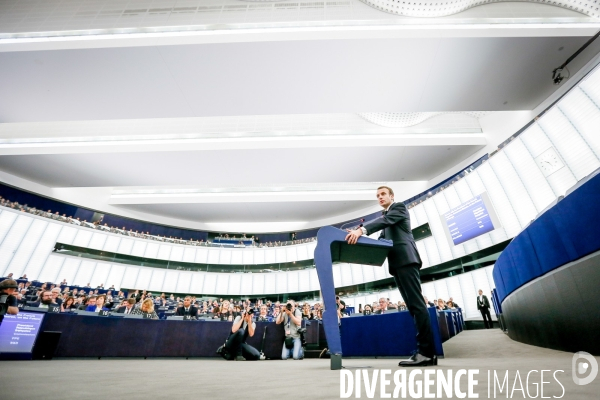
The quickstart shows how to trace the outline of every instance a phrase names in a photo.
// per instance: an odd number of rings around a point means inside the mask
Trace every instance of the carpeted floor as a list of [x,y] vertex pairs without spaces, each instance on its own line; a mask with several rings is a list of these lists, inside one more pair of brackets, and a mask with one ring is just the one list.
[[[227,362],[219,359],[147,359],[68,360],[0,362],[0,400],[9,399],[110,399],[144,400],[155,399],[262,399],[273,400],[282,398],[313,399],[340,399],[340,371],[330,371],[329,360],[308,359],[300,361]],[[555,375],[564,388],[564,399],[600,399],[600,376],[587,386],[576,386],[571,377],[572,354],[522,344],[511,340],[498,329],[488,330],[466,331],[444,344],[445,357],[436,368],[441,370],[478,369],[476,392],[480,398],[488,398],[488,370],[496,370],[501,381],[509,370],[508,386],[512,389],[517,369],[525,387],[527,373],[531,370],[552,370],[544,376],[544,397],[562,396],[563,390],[551,375],[555,370],[564,370]],[[352,371],[360,367],[368,367],[370,376],[375,368],[397,370],[398,359],[345,359],[343,365]],[[540,381],[540,373],[532,373],[528,387],[532,397]],[[524,398],[522,391],[514,391],[512,398]],[[506,387],[503,393],[497,393],[496,398],[506,398]],[[460,387],[466,391],[466,383]],[[361,398],[367,398],[363,390]],[[393,391],[393,383],[389,390]]]

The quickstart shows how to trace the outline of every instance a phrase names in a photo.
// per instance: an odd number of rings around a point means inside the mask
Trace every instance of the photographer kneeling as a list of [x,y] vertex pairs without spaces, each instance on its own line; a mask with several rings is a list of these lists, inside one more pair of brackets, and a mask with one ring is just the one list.
[[276,323],[279,324],[284,323],[285,335],[285,339],[282,350],[282,359],[285,360],[289,358],[291,354],[295,360],[302,359],[303,355],[301,333],[302,314],[300,310],[296,308],[296,303],[292,300],[288,300],[286,306],[282,307],[282,311],[277,318]]
[[245,343],[247,338],[254,336],[256,325],[253,321],[254,310],[250,309],[250,310],[243,312],[235,318],[230,334],[224,345],[217,350],[220,355],[227,360],[232,360],[237,358],[237,360],[260,360],[260,354],[257,349]]

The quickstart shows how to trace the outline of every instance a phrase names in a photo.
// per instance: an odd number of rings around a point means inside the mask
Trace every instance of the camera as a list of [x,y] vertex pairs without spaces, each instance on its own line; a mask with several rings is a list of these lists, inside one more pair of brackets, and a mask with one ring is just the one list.
[[0,295],[0,316],[1,316],[5,315],[8,309],[7,302],[8,295],[2,294],[4,295]]
[[286,304],[286,309],[289,311],[293,310],[292,309],[292,305],[289,303]]
[[242,315],[248,314],[249,315],[254,315],[255,311],[254,309],[250,309],[246,311],[244,311],[243,310]]

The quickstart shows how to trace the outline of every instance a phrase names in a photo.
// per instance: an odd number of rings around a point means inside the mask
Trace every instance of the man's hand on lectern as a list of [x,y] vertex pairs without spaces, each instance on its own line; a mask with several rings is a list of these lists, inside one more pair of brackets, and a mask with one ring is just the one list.
[[358,240],[359,237],[362,236],[363,233],[361,229],[358,229],[354,230],[348,230],[348,233],[345,239],[348,243],[349,244],[356,244]]

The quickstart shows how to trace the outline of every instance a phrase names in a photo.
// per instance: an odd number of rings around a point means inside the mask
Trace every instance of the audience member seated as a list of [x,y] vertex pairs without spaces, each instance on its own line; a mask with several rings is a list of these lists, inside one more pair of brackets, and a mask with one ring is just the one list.
[[92,296],[88,297],[83,297],[81,298],[82,300],[79,305],[78,310],[82,310],[85,311],[88,307],[93,306],[95,307],[96,303],[96,298],[95,296]]
[[28,279],[26,274],[22,274],[24,275],[19,278],[21,280],[26,280]]
[[267,305],[264,304],[260,306],[260,312],[257,318],[257,321],[260,322],[270,322],[272,321],[270,317],[268,315],[268,309]]
[[30,307],[47,308],[51,305],[57,305],[57,304],[53,302],[53,294],[50,290],[45,290],[41,293],[39,301],[34,302],[29,305]]
[[363,311],[362,312],[363,315],[372,315],[373,313],[373,311],[371,305],[367,304],[366,304]]
[[228,300],[224,300],[221,307],[219,311],[213,318],[218,319],[222,321],[234,321],[233,308]]
[[135,309],[132,313],[133,315],[140,314],[138,315],[143,315],[145,314],[149,316],[146,318],[154,319],[158,319],[158,316],[154,310],[154,305],[152,300],[150,299],[145,299],[142,303],[140,307]]
[[387,310],[391,309],[389,306],[388,300],[385,298],[380,298],[379,300],[379,304],[378,309],[373,313],[378,315],[380,314],[384,314]]
[[72,310],[77,308],[77,305],[75,304],[75,300],[73,297],[69,296],[62,302],[61,307],[61,312],[71,312]]
[[116,309],[116,313],[128,314],[132,314],[134,309],[135,309],[135,299],[131,298],[124,300],[124,304]]
[[192,300],[191,296],[186,296],[184,299],[182,307],[178,307],[176,311],[175,315],[180,316],[189,316],[193,319],[197,319],[198,315],[198,309],[192,304]]
[[302,319],[307,320],[312,320],[313,318],[313,316],[311,312],[310,306],[308,303],[304,303],[304,304],[302,308]]
[[443,300],[444,299],[438,299],[438,301],[437,310],[441,311],[446,310],[448,310],[448,308],[445,304]]
[[460,308],[460,306],[454,301],[452,297],[450,297],[448,303],[452,303],[453,307],[451,308]]
[[61,305],[63,300],[59,297],[61,293],[60,292],[60,288],[56,287],[52,289],[51,289],[53,301],[55,303],[58,305]]
[[105,295],[100,295],[96,297],[95,298],[95,304],[93,305],[89,305],[86,309],[86,311],[98,312],[103,311],[109,311],[109,309],[105,307],[106,297]]

